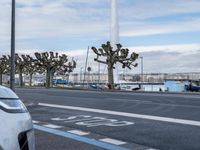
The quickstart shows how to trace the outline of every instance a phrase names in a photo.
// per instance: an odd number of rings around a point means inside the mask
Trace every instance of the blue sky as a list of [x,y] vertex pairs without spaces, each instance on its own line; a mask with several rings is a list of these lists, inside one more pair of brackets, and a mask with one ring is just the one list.
[[[128,47],[131,51],[135,51],[144,56],[145,64],[145,72],[180,72],[199,71],[200,58],[200,0],[141,0],[118,0],[120,33],[120,42],[124,47]],[[99,46],[110,38],[110,0],[16,0],[17,5],[16,14],[16,48],[18,53],[33,53],[37,50],[42,51],[53,50],[65,53],[77,59],[80,65],[84,63],[85,53],[87,46]],[[1,0],[0,5],[0,54],[5,54],[9,53],[10,45],[10,0]],[[139,67],[130,72],[140,72]],[[90,57],[92,62],[94,56],[91,52]],[[93,70],[96,71],[96,65]]]

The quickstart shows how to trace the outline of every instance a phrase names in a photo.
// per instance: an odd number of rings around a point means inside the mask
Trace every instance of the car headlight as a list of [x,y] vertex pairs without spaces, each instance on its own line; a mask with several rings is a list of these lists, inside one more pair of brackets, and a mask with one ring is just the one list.
[[21,100],[17,99],[0,99],[0,109],[1,109],[9,113],[23,113],[27,112],[27,108],[25,106],[22,102]]

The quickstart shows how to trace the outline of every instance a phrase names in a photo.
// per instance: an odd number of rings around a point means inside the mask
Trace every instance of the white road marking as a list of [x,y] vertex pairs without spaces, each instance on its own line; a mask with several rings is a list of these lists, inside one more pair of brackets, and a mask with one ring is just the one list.
[[62,126],[60,126],[52,124],[45,124],[47,125],[42,125],[46,127],[55,129],[62,128]]
[[63,121],[67,119],[62,119],[58,117],[59,118],[51,118],[51,120],[56,121]]
[[148,115],[146,115],[131,113],[115,111],[108,110],[98,109],[89,108],[81,107],[68,106],[52,104],[43,103],[39,103],[38,105],[43,106],[57,108],[67,109],[71,110],[75,110],[91,112],[105,114],[121,116],[129,117],[134,118],[144,119],[158,121],[174,123],[188,125],[196,126],[200,126],[200,121],[196,121],[190,120],[180,119],[164,117]]
[[112,144],[117,145],[122,145],[127,143],[122,141],[121,141],[109,138],[106,138],[98,140],[101,141]]
[[115,127],[118,126],[122,126],[133,125],[134,123],[135,122],[121,121],[114,119],[110,119],[102,117],[96,117],[81,115],[77,116],[71,116],[65,119],[67,120],[63,121],[67,123],[72,122],[76,124],[76,125],[80,125],[90,127],[103,126],[101,125],[106,126],[111,126]]
[[82,136],[90,134],[89,132],[85,132],[78,130],[71,130],[67,132],[71,133]]
[[31,121],[36,124],[40,122],[39,121],[33,120]]
[[64,121],[66,123],[75,123],[76,125],[80,125],[89,127],[104,126],[114,126],[112,127],[122,126],[133,125],[134,123],[135,122],[122,121],[114,119],[112,119],[101,117],[96,117],[85,115],[79,115],[77,116],[72,116],[65,118],[51,118],[51,120],[58,121]]

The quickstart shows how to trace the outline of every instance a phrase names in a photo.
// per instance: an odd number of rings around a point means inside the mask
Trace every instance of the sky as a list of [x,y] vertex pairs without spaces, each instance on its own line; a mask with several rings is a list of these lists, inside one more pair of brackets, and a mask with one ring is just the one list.
[[[143,57],[144,63],[144,73],[163,73],[186,72],[200,72],[200,11],[200,0],[139,0],[118,0],[120,35],[119,39],[124,48],[128,48],[132,51],[139,53]],[[79,72],[81,67],[84,67],[87,48],[89,46],[94,46],[98,48],[104,43],[110,39],[110,21],[111,19],[110,0],[16,0],[16,52],[20,53],[33,55],[35,51],[53,51],[68,54],[70,59],[73,57],[77,62],[78,66],[75,72]],[[10,48],[10,30],[11,0],[0,0],[0,55],[9,54]],[[88,66],[91,66],[93,72],[97,72],[98,64],[92,60],[96,57],[90,49]],[[139,66],[130,70],[124,70],[118,67],[118,72],[140,73],[140,60],[138,59]],[[101,72],[106,72],[106,65],[100,65]]]

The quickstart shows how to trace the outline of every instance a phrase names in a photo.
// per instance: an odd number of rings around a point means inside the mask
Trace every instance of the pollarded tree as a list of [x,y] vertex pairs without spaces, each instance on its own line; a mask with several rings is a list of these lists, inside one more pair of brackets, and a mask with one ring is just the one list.
[[25,73],[25,69],[28,65],[29,62],[25,59],[27,57],[25,55],[21,55],[21,56],[17,54],[15,54],[15,58],[16,72],[17,73],[19,74],[19,86],[22,87],[24,85],[23,80],[23,73]]
[[[114,89],[114,84],[113,69],[115,69],[114,65],[118,62],[122,64],[122,68],[128,67],[127,68],[131,69],[131,66],[136,67],[137,65],[137,63],[134,63],[139,56],[137,53],[133,52],[132,52],[129,57],[129,49],[125,48],[122,48],[122,45],[120,44],[115,45],[117,46],[116,50],[114,50],[110,43],[110,42],[105,43],[107,44],[102,44],[101,48],[98,49],[94,47],[92,47],[93,52],[98,56],[94,60],[100,63],[106,64],[107,65],[108,75],[108,79],[109,87],[110,89]],[[104,57],[105,59],[105,61],[101,59],[100,61],[100,57]]]
[[26,63],[26,65],[24,69],[24,73],[27,75],[29,75],[29,86],[32,86],[32,80],[33,74],[37,72],[40,73],[42,72],[41,68],[39,68],[39,66],[37,64],[37,60],[32,57],[29,55],[22,55],[23,59]]
[[46,73],[46,86],[47,88],[51,87],[52,83],[52,81],[54,74],[59,67],[64,65],[68,60],[67,55],[63,54],[62,55],[58,55],[58,53],[51,52],[47,52],[41,53],[36,52],[35,54],[37,61],[37,65],[40,67],[45,69]]
[[9,68],[9,57],[6,57],[4,54],[0,59],[0,85],[2,85],[2,75],[8,72]]

